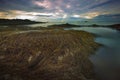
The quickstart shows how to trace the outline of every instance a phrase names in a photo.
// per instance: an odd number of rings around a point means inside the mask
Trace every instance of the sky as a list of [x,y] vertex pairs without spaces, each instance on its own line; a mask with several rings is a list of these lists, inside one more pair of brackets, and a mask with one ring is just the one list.
[[83,20],[116,20],[120,20],[120,0],[0,0],[0,18],[9,19],[27,19],[39,21],[63,21],[68,20],[72,21]]

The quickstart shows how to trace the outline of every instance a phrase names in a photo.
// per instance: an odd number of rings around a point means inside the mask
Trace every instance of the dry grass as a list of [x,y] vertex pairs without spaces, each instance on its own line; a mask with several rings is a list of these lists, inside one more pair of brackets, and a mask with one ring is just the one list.
[[94,52],[99,46],[98,44],[94,42],[94,37],[92,34],[82,31],[67,31],[61,30],[57,31],[49,30],[50,31],[37,32],[33,32],[18,34],[9,35],[9,36],[6,34],[0,34],[0,80],[83,80],[94,79],[95,77],[92,64],[88,58],[90,54],[94,53]]

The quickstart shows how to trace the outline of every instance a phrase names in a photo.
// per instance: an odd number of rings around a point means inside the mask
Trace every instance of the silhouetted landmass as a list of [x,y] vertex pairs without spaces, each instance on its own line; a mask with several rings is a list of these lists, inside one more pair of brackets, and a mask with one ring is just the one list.
[[120,24],[107,25],[101,25],[97,24],[87,25],[78,25],[70,24],[66,23],[66,24],[53,25],[51,25],[47,27],[58,28],[66,28],[79,27],[87,27],[85,26],[90,27],[105,27],[112,28],[118,30],[120,30]]
[[120,24],[107,25],[103,25],[94,24],[90,25],[80,25],[83,27],[87,27],[85,26],[90,27],[106,27],[115,29],[120,31]]
[[75,27],[79,27],[81,26],[77,25],[67,23],[65,24],[53,25],[47,26],[49,27],[53,27],[64,28],[68,28]]
[[31,24],[42,23],[46,23],[44,22],[40,22],[32,21],[27,19],[23,20],[19,19],[0,19],[0,25],[22,25]]
[[110,25],[110,27],[116,29],[120,31],[120,24],[113,24],[115,25]]
[[115,29],[120,31],[120,24],[107,25],[103,25],[93,24],[94,25],[90,25],[90,27],[106,27]]
[[90,26],[95,27],[100,27],[102,25],[93,24]]
[[84,21],[86,23],[89,21]]

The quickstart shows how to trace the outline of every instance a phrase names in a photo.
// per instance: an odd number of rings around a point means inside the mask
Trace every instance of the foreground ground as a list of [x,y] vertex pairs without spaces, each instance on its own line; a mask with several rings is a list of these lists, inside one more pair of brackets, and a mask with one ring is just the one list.
[[83,31],[73,31],[57,30],[53,30],[49,29],[51,30],[45,30],[34,32],[20,33],[16,33],[12,31],[4,31],[0,32],[0,80],[96,80],[92,64],[89,59],[89,56],[95,52],[95,51],[99,46],[99,44],[95,43],[94,40],[94,35],[91,34]]

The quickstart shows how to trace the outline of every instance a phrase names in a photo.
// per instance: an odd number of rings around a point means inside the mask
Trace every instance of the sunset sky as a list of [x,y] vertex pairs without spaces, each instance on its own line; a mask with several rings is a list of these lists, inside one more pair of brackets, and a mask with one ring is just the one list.
[[105,20],[109,19],[114,20],[120,20],[120,0],[0,0],[0,18],[11,19],[27,19],[41,21],[51,21],[68,20],[74,20],[72,21],[79,20],[89,19],[96,20]]

